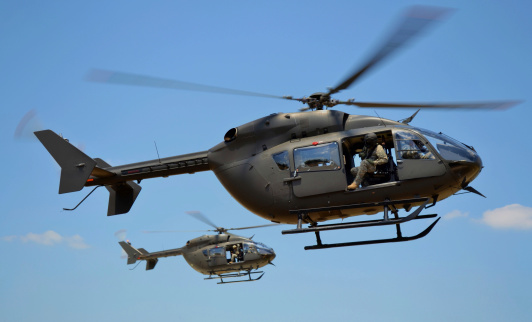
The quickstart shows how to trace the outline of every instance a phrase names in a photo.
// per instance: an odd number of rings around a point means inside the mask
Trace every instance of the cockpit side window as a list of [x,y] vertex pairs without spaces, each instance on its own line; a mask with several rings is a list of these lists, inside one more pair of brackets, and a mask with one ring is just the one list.
[[272,156],[275,162],[280,170],[285,170],[289,169],[289,162],[288,151],[282,151],[284,152],[277,153]]
[[321,144],[314,146],[299,148],[294,149],[294,163],[297,171],[300,172],[314,171],[331,170],[339,170],[341,166],[339,153],[338,142],[330,142],[332,143]]
[[436,158],[434,156],[421,140],[413,133],[405,131],[397,131],[395,134],[397,149],[396,147],[397,155],[397,159],[428,159],[432,160]]

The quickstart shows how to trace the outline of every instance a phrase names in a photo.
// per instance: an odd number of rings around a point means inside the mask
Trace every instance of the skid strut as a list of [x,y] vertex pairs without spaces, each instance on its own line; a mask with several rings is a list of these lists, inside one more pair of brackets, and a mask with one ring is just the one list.
[[[216,283],[218,284],[227,284],[231,283],[248,282],[257,281],[261,279],[265,272],[261,271],[251,272],[251,270],[247,270],[249,271],[243,271],[234,273],[218,274],[219,275],[213,277],[211,274],[208,278],[204,278],[204,280],[216,279],[220,279],[220,282]],[[231,280],[227,281],[227,279],[230,279],[242,277],[242,276],[246,276],[249,278],[245,279],[235,280]],[[251,274],[261,274],[257,277],[253,278]],[[226,279],[224,282],[224,278]]]
[[[297,228],[295,229],[282,231],[282,234],[296,234],[301,233],[314,232],[316,236],[316,245],[310,246],[306,246],[304,250],[352,246],[409,241],[421,238],[425,236],[429,233],[439,220],[439,218],[430,225],[422,232],[414,236],[403,236],[401,230],[400,224],[413,220],[421,219],[434,218],[438,214],[420,215],[421,212],[426,206],[429,201],[428,199],[422,199],[416,201],[424,201],[422,205],[406,217],[399,217],[398,210],[392,201],[387,200],[381,203],[384,211],[384,218],[380,220],[374,220],[322,225],[313,222],[309,227],[303,229],[302,224],[304,219],[308,218],[308,212],[314,211],[298,211],[298,217]],[[320,234],[321,231],[357,228],[379,226],[384,226],[387,225],[396,225],[396,237],[387,239],[371,240],[329,244],[323,244]],[[389,215],[390,210],[394,217],[391,219]]]

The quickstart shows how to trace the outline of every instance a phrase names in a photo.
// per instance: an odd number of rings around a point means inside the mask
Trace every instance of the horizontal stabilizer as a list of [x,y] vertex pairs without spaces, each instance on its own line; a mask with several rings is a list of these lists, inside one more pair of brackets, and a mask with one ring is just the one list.
[[91,174],[93,176],[100,178],[111,177],[116,175],[116,174],[103,169],[103,168],[107,168],[111,167],[110,165],[103,160],[99,158],[94,158],[94,161],[96,161],[96,166],[93,170]]
[[81,151],[72,145],[66,140],[50,130],[44,130],[33,132],[36,136],[60,166],[61,170],[59,193],[67,193],[81,190],[84,186],[96,165],[96,161],[92,159]]
[[146,255],[150,253],[143,248],[139,248],[137,249],[141,254]]

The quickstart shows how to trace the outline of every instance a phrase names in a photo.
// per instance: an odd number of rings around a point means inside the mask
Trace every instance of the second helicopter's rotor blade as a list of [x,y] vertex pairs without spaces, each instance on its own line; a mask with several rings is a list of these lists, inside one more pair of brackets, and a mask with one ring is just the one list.
[[269,224],[254,226],[245,227],[231,228],[225,230],[241,230],[250,229],[266,227],[273,226],[281,225],[276,223],[274,224]]
[[204,232],[215,231],[213,230],[159,230],[155,231],[142,231],[142,233],[150,234],[155,233],[174,233],[191,232]]
[[197,211],[186,211],[187,214],[204,223],[218,230],[219,227],[216,225],[211,221],[204,215],[201,212]]
[[355,101],[351,102],[341,102],[341,104],[350,105],[354,105],[363,108],[420,108],[443,109],[480,109],[503,110],[507,109],[521,103],[521,101],[497,101],[475,102],[471,102],[433,103],[398,103],[376,102],[360,102]]
[[451,10],[444,8],[420,6],[416,6],[409,9],[395,30],[387,40],[378,49],[364,65],[353,73],[341,83],[335,87],[330,89],[328,93],[333,94],[347,88],[371,68],[397,50],[404,46],[409,42],[417,35],[428,28],[432,24],[441,19]]
[[261,97],[285,99],[284,97],[273,95],[241,90],[232,89],[181,81],[169,79],[148,76],[144,75],[106,70],[96,69],[91,69],[85,78],[87,81],[105,83],[150,87],[175,89],[215,93],[228,94],[246,96],[254,96]]

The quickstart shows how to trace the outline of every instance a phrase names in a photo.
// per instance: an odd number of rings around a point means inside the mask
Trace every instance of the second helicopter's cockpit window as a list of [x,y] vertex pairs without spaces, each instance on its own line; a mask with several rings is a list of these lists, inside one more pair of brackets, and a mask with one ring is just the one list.
[[332,142],[333,143],[321,144],[314,146],[299,148],[294,149],[294,163],[298,172],[330,170],[335,170],[340,169],[340,161],[338,143]]
[[279,168],[280,170],[284,170],[289,169],[289,164],[288,151],[283,151],[272,156],[275,162]]
[[420,139],[414,134],[410,132],[404,131],[398,131],[395,133],[395,137],[397,145],[397,155],[398,159],[434,159],[434,156]]
[[273,250],[261,243],[256,242],[254,243],[245,243],[243,246],[244,255],[249,253],[268,254],[273,254]]

